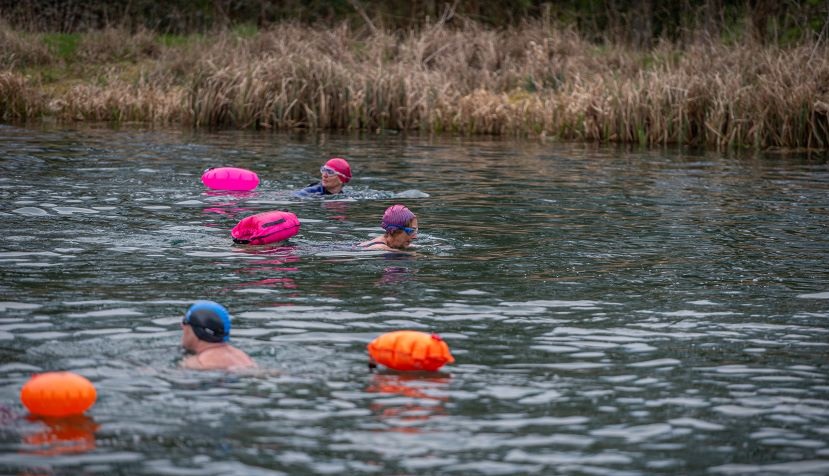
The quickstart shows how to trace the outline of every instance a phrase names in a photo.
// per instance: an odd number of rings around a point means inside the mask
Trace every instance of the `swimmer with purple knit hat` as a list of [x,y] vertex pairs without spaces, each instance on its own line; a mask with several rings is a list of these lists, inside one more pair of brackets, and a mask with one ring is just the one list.
[[381,224],[382,228],[386,230],[384,234],[373,239],[359,244],[358,246],[367,250],[396,251],[402,251],[406,250],[417,236],[418,228],[417,216],[402,204],[396,204],[386,209]]
[[212,301],[202,300],[194,303],[188,310],[181,322],[182,331],[181,344],[184,349],[192,354],[182,360],[181,364],[184,368],[199,370],[240,370],[257,368],[257,364],[244,352],[234,347],[228,343],[231,325],[229,312],[221,305]]

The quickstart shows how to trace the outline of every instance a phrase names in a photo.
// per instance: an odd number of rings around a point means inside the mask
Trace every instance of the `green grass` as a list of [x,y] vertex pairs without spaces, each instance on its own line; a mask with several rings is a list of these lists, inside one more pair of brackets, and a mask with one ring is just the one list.
[[157,36],[157,40],[160,45],[167,47],[176,47],[183,46],[189,43],[194,42],[200,39],[202,35],[193,34],[189,35],[162,34]]
[[252,24],[246,23],[242,23],[232,27],[232,32],[236,35],[242,38],[251,38],[255,36],[259,33],[257,26]]
[[38,79],[45,84],[55,83],[65,78],[65,69],[54,65],[49,65],[47,66],[41,66],[28,68],[24,70],[30,77]]
[[80,34],[74,33],[47,33],[43,35],[43,40],[47,47],[62,59],[68,61],[72,60],[76,52],[81,37]]

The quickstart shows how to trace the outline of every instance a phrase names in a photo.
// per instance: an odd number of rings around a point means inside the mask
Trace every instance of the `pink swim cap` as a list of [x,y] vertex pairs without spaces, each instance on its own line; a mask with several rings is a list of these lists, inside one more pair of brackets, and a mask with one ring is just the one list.
[[411,220],[416,217],[414,213],[409,210],[405,205],[397,204],[387,208],[383,216],[381,227],[387,231],[391,226],[391,228],[408,226]]
[[332,158],[325,163],[325,166],[335,170],[343,183],[349,182],[352,176],[350,166],[346,160],[341,158]]

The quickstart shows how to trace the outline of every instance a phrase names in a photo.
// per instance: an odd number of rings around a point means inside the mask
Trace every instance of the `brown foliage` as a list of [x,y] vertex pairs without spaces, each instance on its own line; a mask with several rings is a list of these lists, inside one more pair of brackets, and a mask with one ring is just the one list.
[[785,48],[750,42],[727,45],[705,38],[685,47],[664,42],[648,50],[596,45],[581,38],[573,31],[538,23],[497,31],[471,23],[452,29],[439,23],[421,31],[395,34],[387,31],[355,32],[345,25],[326,30],[284,23],[245,39],[226,31],[187,44],[163,47],[147,32],[100,31],[82,40],[77,55],[90,64],[129,60],[138,64],[138,73],[115,66],[102,78],[51,91],[45,99],[17,72],[5,73],[0,91],[0,114],[9,119],[51,114],[69,120],[180,122],[194,126],[332,129],[390,129],[556,137],[562,139],[634,142],[647,144],[690,143],[725,146],[829,148],[829,48],[818,42]]

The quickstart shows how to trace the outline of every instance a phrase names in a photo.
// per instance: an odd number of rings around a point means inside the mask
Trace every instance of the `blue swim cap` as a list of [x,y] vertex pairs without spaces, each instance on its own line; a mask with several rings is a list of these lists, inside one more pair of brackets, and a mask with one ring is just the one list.
[[188,310],[182,321],[183,324],[191,326],[198,339],[208,342],[214,343],[225,342],[229,339],[231,326],[230,320],[230,316],[226,308],[215,302],[207,300],[201,300],[194,303]]

